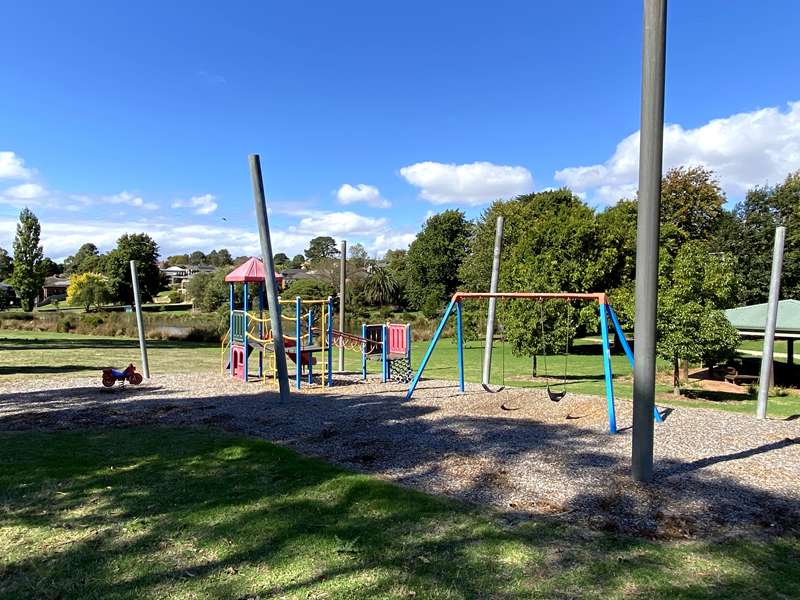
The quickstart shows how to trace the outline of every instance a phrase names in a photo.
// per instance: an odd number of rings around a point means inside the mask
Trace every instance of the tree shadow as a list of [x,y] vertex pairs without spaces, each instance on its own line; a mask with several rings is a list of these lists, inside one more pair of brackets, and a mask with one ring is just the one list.
[[[483,515],[461,504],[446,502],[297,456],[288,450],[230,436],[211,435],[198,429],[133,428],[125,430],[5,435],[0,450],[3,463],[15,467],[2,473],[4,510],[0,523],[14,527],[30,527],[64,536],[68,540],[41,538],[33,551],[4,562],[2,591],[16,597],[148,597],[177,595],[230,598],[288,596],[381,597],[577,597],[590,590],[594,596],[613,596],[638,579],[645,597],[726,597],[734,590],[739,597],[794,597],[796,563],[788,564],[787,545],[729,541],[724,544],[704,543],[693,551],[704,560],[713,554],[724,568],[709,576],[676,577],[676,564],[666,559],[658,545],[630,536],[592,534],[542,513],[533,520],[528,510]],[[593,452],[581,452],[568,468],[613,469],[612,458],[599,465]],[[487,469],[476,478],[475,487],[491,489],[502,474]],[[637,497],[626,495],[614,500],[613,510],[636,511]],[[508,527],[501,523],[528,520],[526,526]],[[502,434],[489,443],[501,443]]]

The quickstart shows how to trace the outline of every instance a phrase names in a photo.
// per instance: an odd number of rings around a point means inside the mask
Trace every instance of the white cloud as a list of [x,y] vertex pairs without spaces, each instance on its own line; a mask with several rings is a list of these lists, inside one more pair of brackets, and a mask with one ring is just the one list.
[[215,196],[207,193],[199,196],[195,196],[187,200],[176,200],[171,204],[172,208],[192,208],[195,214],[205,215],[213,213],[218,207]]
[[395,233],[389,232],[389,233],[377,235],[371,243],[366,244],[367,248],[372,256],[383,256],[388,250],[399,249],[407,249],[410,244],[415,240],[417,234],[411,233]]
[[[779,183],[788,173],[800,168],[800,102],[791,102],[783,112],[779,107],[772,107],[713,120],[697,128],[687,130],[676,124],[666,125],[664,132],[664,170],[679,166],[703,166],[714,171],[726,193],[733,198],[743,197],[752,186]],[[631,198],[636,194],[638,178],[639,131],[626,137],[618,144],[612,157],[602,164],[566,168],[555,172],[555,179],[580,193],[588,193],[589,198],[599,203],[611,204],[624,197]]]
[[337,236],[351,234],[371,234],[380,232],[385,229],[388,221],[384,218],[371,218],[348,211],[341,212],[323,212],[302,218],[293,230],[315,236],[324,235]]
[[42,185],[35,183],[26,183],[8,188],[3,192],[3,195],[12,198],[23,200],[33,200],[40,199],[48,195],[47,190]]
[[336,194],[337,199],[340,204],[347,205],[355,203],[363,203],[376,208],[388,208],[392,205],[388,200],[382,197],[377,187],[365,184],[358,184],[355,186],[345,183],[338,190]]
[[0,179],[28,179],[32,177],[34,171],[24,166],[24,160],[13,152],[9,151],[0,151]]
[[124,191],[120,192],[120,193],[109,196],[102,197],[100,200],[105,203],[126,205],[138,208],[142,208],[148,210],[155,210],[159,208],[157,204],[144,201],[143,197]]
[[452,204],[480,205],[501,198],[508,198],[533,191],[533,177],[525,167],[498,165],[488,162],[477,162],[459,165],[425,161],[401,168],[400,175],[413,185],[421,189],[420,197],[435,204]]

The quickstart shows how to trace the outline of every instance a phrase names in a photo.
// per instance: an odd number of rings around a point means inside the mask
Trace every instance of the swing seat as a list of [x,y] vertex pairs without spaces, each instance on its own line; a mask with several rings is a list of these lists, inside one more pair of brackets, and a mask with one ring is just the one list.
[[567,392],[566,390],[556,392],[551,390],[550,386],[547,386],[546,390],[549,398],[552,402],[558,402],[566,396]]
[[500,392],[505,389],[505,386],[503,385],[496,389],[492,389],[489,385],[485,384],[481,384],[483,389],[487,392],[490,393],[496,393]]

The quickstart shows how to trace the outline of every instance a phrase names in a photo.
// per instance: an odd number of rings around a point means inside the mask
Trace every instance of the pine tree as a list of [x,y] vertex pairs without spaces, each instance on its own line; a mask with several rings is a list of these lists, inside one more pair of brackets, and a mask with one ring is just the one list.
[[14,259],[13,274],[11,278],[11,283],[20,299],[24,310],[29,311],[33,309],[34,303],[41,291],[46,276],[43,250],[40,244],[40,224],[38,218],[29,209],[25,208],[21,211],[13,245]]

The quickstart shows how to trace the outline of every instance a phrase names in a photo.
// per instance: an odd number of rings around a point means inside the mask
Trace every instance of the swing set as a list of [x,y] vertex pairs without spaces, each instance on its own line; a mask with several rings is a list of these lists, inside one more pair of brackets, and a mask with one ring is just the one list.
[[[547,300],[566,300],[568,304],[568,320],[571,320],[571,300],[597,301],[602,341],[604,376],[609,430],[612,434],[617,432],[616,418],[608,323],[610,319],[632,368],[633,366],[633,353],[620,325],[616,314],[611,306],[605,293],[551,293],[517,292],[494,293],[482,292],[456,292],[448,305],[406,394],[406,400],[411,398],[450,317],[455,311],[458,354],[459,388],[462,394],[465,390],[462,318],[462,301],[472,299],[487,299],[491,298],[525,300],[536,300],[540,302],[541,315],[542,343],[544,343],[544,313],[543,302]],[[569,341],[567,336],[565,352],[565,371],[560,391],[552,389],[547,371],[546,354],[544,356],[544,367],[548,396],[551,401],[558,402],[566,396]],[[661,414],[654,407],[654,418],[656,422],[664,422]],[[490,392],[499,392],[504,386],[496,390],[486,389]]]

